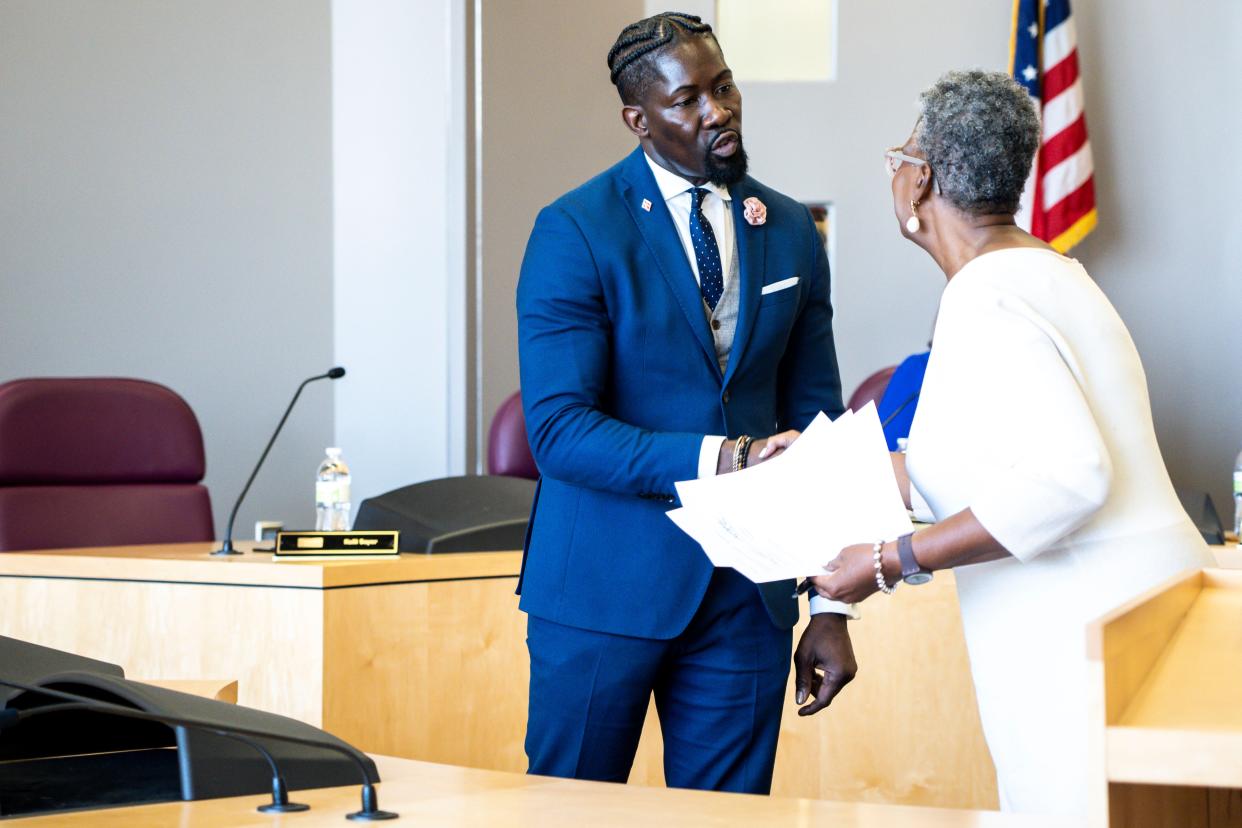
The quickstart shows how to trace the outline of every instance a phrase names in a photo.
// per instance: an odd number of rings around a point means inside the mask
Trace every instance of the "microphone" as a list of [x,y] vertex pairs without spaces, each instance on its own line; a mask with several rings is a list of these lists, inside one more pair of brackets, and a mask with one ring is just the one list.
[[903,410],[920,396],[921,388],[918,388],[911,394],[896,408],[890,414],[881,424],[882,428],[887,427]]
[[262,465],[300,395],[307,384],[324,379],[336,380],[346,375],[345,368],[337,366],[330,369],[325,373],[307,378],[299,386],[278,424],[232,509],[221,548],[212,552],[213,556],[241,554],[233,545],[232,535],[235,518],[241,504]]
[[[280,804],[277,794],[277,779],[279,775],[270,754],[256,743],[243,737],[264,738],[333,751],[344,755],[357,765],[362,775],[361,810],[347,814],[347,819],[353,821],[369,821],[395,819],[398,813],[380,810],[374,784],[366,765],[359,757],[359,752],[352,747],[299,737],[273,733],[241,726],[222,728],[219,724],[194,717],[174,716],[152,713],[72,693],[35,686],[0,678],[0,685],[43,695],[71,703],[24,710],[0,709],[0,730],[11,727],[34,714],[72,709],[79,709],[164,724],[202,730],[231,738],[239,738],[264,753],[274,771],[273,788],[274,805]],[[295,802],[290,810],[303,810],[306,806],[299,809]],[[271,809],[270,805],[259,809]],[[279,786],[283,788],[283,777]]]
[[[272,802],[258,807],[257,811],[263,813],[275,813],[298,812],[309,810],[310,805],[289,802],[287,785],[270,752],[259,743],[245,736],[217,729],[210,731],[217,735],[235,740],[247,745],[261,754],[267,761],[272,773]],[[79,702],[69,702],[30,709],[18,710],[6,709],[0,712],[0,731],[12,727],[30,718],[53,713],[84,710],[88,711],[101,712],[99,705]]]

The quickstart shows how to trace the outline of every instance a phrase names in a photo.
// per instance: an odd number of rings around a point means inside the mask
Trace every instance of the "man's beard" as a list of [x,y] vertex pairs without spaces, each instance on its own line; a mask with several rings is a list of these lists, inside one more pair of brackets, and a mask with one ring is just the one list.
[[746,176],[748,169],[748,159],[739,133],[737,150],[730,156],[722,158],[714,155],[709,149],[706,154],[704,167],[707,180],[714,185],[729,187],[739,182]]

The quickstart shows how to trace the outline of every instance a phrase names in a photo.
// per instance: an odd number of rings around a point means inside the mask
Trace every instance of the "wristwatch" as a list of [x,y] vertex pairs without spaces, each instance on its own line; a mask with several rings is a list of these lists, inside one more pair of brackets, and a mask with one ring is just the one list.
[[934,578],[931,570],[926,569],[919,564],[914,555],[912,547],[912,533],[908,533],[899,537],[897,541],[898,554],[901,565],[901,575],[904,583],[914,586],[930,582]]

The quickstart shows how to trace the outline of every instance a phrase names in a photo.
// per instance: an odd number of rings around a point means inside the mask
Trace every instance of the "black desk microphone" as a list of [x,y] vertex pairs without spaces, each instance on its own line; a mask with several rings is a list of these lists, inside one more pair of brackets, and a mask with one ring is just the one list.
[[85,710],[174,726],[203,730],[242,741],[261,752],[268,761],[273,773],[273,802],[257,809],[266,812],[304,811],[308,806],[288,802],[286,786],[270,754],[250,737],[264,738],[332,751],[342,754],[358,766],[362,776],[361,809],[346,816],[351,822],[396,819],[397,813],[379,810],[374,781],[356,749],[323,741],[267,732],[260,729],[235,726],[222,726],[217,723],[193,717],[170,716],[152,713],[81,695],[0,678],[0,685],[47,696],[69,703],[22,710],[7,708],[0,709],[0,730],[19,725],[23,721],[39,714],[75,710]]
[[221,548],[211,553],[214,556],[242,554],[233,547],[232,535],[235,518],[242,502],[295,404],[306,385],[312,382],[324,379],[337,380],[346,374],[345,368],[337,366],[332,368],[325,373],[307,378],[298,387],[255,467],[237,499],[230,515]]

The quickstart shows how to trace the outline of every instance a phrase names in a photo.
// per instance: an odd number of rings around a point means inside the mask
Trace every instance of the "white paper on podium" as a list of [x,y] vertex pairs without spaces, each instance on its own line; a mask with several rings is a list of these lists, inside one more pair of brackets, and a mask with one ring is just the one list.
[[676,483],[682,506],[667,515],[699,544],[715,566],[731,567],[756,583],[821,574],[825,564],[847,545],[893,539],[913,529],[893,475],[890,457],[873,402],[857,413],[847,412],[832,422],[821,412],[792,446],[779,456],[742,472]]

